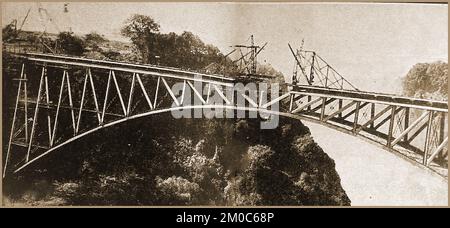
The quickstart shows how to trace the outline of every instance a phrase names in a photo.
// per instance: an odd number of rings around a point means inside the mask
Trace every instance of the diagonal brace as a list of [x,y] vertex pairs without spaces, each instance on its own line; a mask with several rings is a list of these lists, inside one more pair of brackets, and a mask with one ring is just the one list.
[[302,106],[298,107],[291,112],[292,113],[297,113],[301,111],[307,107],[322,100],[322,98],[320,97],[318,98],[313,100],[306,103]]
[[406,129],[401,133],[400,134],[393,142],[392,140],[391,146],[393,146],[399,142],[402,138],[404,136],[407,134],[420,123],[424,119],[429,115],[429,112],[425,112],[415,121]]
[[329,115],[325,118],[324,119],[323,121],[325,122],[337,115],[337,114],[341,113],[352,106],[357,102],[355,101],[353,101],[349,103],[340,109]]
[[391,110],[392,107],[390,106],[388,106],[385,108],[377,114],[364,124],[359,127],[357,131],[358,132],[365,128],[366,128],[375,121],[379,118],[384,114],[390,110]]

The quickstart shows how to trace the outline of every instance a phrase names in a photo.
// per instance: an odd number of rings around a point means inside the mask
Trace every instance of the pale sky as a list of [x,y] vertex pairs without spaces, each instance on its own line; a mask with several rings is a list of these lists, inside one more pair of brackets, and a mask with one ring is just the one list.
[[[70,26],[75,33],[84,34],[95,31],[111,39],[124,40],[119,31],[126,18],[133,14],[144,14],[153,17],[161,26],[161,33],[173,32],[180,33],[186,30],[198,35],[204,42],[217,46],[222,52],[226,53],[232,50],[229,46],[246,42],[252,33],[255,37],[257,44],[269,43],[265,50],[259,55],[259,61],[266,61],[289,77],[292,75],[294,60],[287,46],[288,41],[295,47],[299,47],[301,40],[305,39],[305,49],[314,50],[339,72],[359,88],[364,90],[393,93],[398,91],[400,80],[415,63],[441,60],[448,63],[448,6],[437,4],[386,4],[354,3],[350,4],[322,3],[318,4],[304,3],[132,3],[79,3],[68,4],[69,13],[64,13],[64,3],[41,3],[48,11],[61,31],[67,30]],[[15,18],[22,20],[29,8],[33,7],[27,21],[24,26],[23,30],[42,30],[36,3],[17,3],[7,2],[2,4],[2,20],[3,26]],[[46,31],[57,32],[56,28],[49,24]]]

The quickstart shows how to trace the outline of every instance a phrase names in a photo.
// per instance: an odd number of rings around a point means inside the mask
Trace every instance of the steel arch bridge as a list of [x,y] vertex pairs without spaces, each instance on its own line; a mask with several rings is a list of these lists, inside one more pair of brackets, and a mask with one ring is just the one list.
[[[4,75],[4,77],[15,77],[18,85],[6,156],[3,162],[3,176],[18,172],[50,153],[70,143],[97,131],[129,120],[160,113],[184,110],[215,109],[238,110],[263,114],[268,118],[275,116],[282,116],[319,123],[333,129],[362,138],[400,156],[413,163],[434,171],[444,177],[448,176],[448,117],[448,104],[444,102],[396,96],[392,95],[320,86],[286,84],[284,89],[262,96],[268,91],[256,88],[252,90],[233,90],[238,80],[220,75],[206,74],[166,67],[89,59],[55,55],[30,53],[20,55],[20,68],[15,75]],[[177,83],[183,85],[177,93],[172,86]],[[212,102],[213,97],[220,99],[220,104]],[[190,103],[194,98],[199,104]],[[246,102],[239,102],[240,98]]]

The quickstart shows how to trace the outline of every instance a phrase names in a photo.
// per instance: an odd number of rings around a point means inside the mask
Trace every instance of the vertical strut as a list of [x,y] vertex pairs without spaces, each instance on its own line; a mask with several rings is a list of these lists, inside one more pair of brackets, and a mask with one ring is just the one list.
[[[12,139],[14,135],[14,130],[16,119],[17,111],[20,98],[21,89],[22,85],[22,80],[19,80],[19,84],[17,92],[15,107],[13,116],[11,129],[10,131],[10,135],[9,139],[7,152],[4,167],[3,174],[3,178],[5,177],[6,173],[6,171],[9,159],[12,142]],[[24,64],[22,64],[22,67],[20,79],[23,79],[24,71]]]
[[[309,104],[310,101],[311,102],[312,97],[309,95],[308,96],[307,100]],[[308,112],[309,111],[311,110],[311,106],[310,104],[307,108]]]
[[67,87],[69,100],[69,104],[71,111],[72,127],[73,127],[74,135],[77,133],[76,130],[76,125],[74,109],[73,104],[71,89],[70,78],[69,74],[66,70]]
[[[47,72],[45,72],[44,77],[45,82],[45,86],[46,102],[47,108],[49,107],[50,103],[49,96],[48,77]],[[51,118],[49,112],[48,108],[47,111],[46,109],[47,115],[47,121],[48,129],[49,145],[51,144],[52,138]],[[48,70],[44,70],[46,71]]]
[[[442,151],[446,146],[448,142],[448,137],[445,137],[443,140],[432,153],[427,160],[426,166],[428,166],[434,159],[437,155],[437,154],[442,153]],[[437,161],[440,162],[442,161]]]
[[58,117],[61,103],[63,90],[65,81],[66,70],[64,70],[63,73],[60,90],[58,100],[56,113],[54,122],[53,133],[50,142],[50,147],[52,147],[53,146],[56,133],[56,130],[58,122]]
[[354,118],[353,133],[356,133],[358,124],[358,120],[359,116],[360,106],[361,102],[359,100],[356,104]]
[[310,71],[310,82],[313,83],[314,81],[314,65],[315,57],[316,53],[314,52],[313,51],[312,58],[312,59]]
[[325,97],[323,97],[322,100],[321,110],[320,119],[322,121],[324,117],[326,105],[327,98]]
[[208,83],[207,94],[206,103],[210,102],[209,101],[211,90],[211,82]]
[[[262,102],[264,101],[262,100],[263,96],[264,90],[261,90],[259,94],[259,102],[258,107],[260,107],[264,104]],[[268,93],[267,97],[269,95]]]
[[[405,129],[407,129],[409,126],[410,110],[410,108],[408,107],[406,107],[405,110],[404,128]],[[406,133],[404,137],[404,141],[407,142],[408,140],[408,135],[410,134]]]
[[391,110],[391,114],[390,119],[388,133],[387,146],[390,147],[391,147],[391,145],[393,137],[393,130],[395,118],[396,112],[396,106],[392,106]]
[[425,143],[424,147],[423,164],[426,165],[427,165],[427,161],[429,152],[431,145],[431,140],[432,126],[434,113],[433,111],[429,111],[429,115],[426,133]]
[[129,97],[128,102],[126,114],[126,116],[129,116],[131,109],[131,105],[133,97],[135,84],[136,73],[133,73],[131,85]]
[[158,92],[160,84],[161,77],[158,77],[157,82],[155,94],[154,103],[153,107],[156,109],[157,101]]
[[186,80],[184,80],[183,83],[182,94],[181,95],[180,104],[183,104],[184,103],[184,99],[186,87]]
[[84,103],[85,96],[87,83],[88,77],[88,75],[86,71],[84,82],[82,94],[80,105],[80,107],[78,115],[77,123],[75,133],[78,134],[79,130],[79,126],[80,124],[82,111]]
[[24,87],[24,108],[25,132],[25,140],[27,143],[28,139],[28,133],[29,135],[28,128],[28,103],[27,86],[27,76],[25,70],[23,71]]
[[[445,121],[446,113],[442,112],[440,116],[439,131],[439,141],[440,143],[444,141],[445,139]],[[444,158],[442,151],[440,154],[439,152],[438,160],[442,161]]]
[[91,69],[89,68],[88,67],[89,81],[90,79],[91,88],[94,100],[95,107],[98,120],[100,126],[101,122],[101,117],[99,109],[99,107],[96,94],[96,90],[94,85],[93,78],[91,73]]
[[290,112],[292,112],[294,99],[294,94],[291,94],[290,97],[289,113]]
[[104,118],[106,110],[107,103],[111,80],[111,69],[109,72],[107,83],[106,91],[105,95],[103,108],[102,111],[101,122],[103,125],[104,121]]
[[41,92],[43,84],[44,77],[45,71],[45,66],[42,67],[42,72],[39,85],[38,93],[36,101],[36,105],[33,119],[32,126],[29,143],[25,160],[27,162],[29,161],[30,151],[31,151],[32,143],[35,132],[35,128],[37,124],[37,118],[39,109],[39,105],[41,97]]
[[[371,119],[374,119],[376,110],[375,107],[375,103],[372,103],[371,106],[371,112],[370,116],[371,114]],[[370,124],[370,128],[374,128],[374,121]]]

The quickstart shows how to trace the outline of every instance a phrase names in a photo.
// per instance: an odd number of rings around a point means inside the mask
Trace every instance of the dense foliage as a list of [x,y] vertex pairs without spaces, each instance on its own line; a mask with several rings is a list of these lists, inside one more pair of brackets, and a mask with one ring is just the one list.
[[161,114],[144,119],[135,120],[123,126],[112,127],[71,145],[63,151],[59,151],[42,160],[35,170],[30,169],[23,175],[23,179],[7,186],[21,186],[20,190],[16,189],[5,189],[11,196],[10,201],[18,200],[33,204],[49,203],[53,204],[90,205],[349,205],[350,201],[341,186],[339,177],[335,170],[334,163],[312,139],[308,129],[297,120],[283,119],[279,128],[272,130],[259,130],[259,119],[234,119],[222,120],[182,119],[176,120],[168,115]]
[[12,24],[7,24],[6,26],[2,28],[2,41],[5,42],[11,41],[13,39],[17,37],[17,33],[14,24],[10,23]]
[[439,61],[432,63],[419,63],[413,66],[412,68],[403,79],[403,88],[405,96],[410,96],[422,98],[426,98],[438,100],[448,100],[448,64],[444,62]]
[[151,17],[137,14],[132,16],[126,20],[125,25],[121,30],[121,34],[125,36],[130,38],[133,43],[137,48],[140,52],[144,63],[155,63],[154,59],[155,55],[151,53],[155,50],[156,45],[155,40],[156,36],[160,29],[160,25],[154,21]]
[[61,49],[58,51],[61,51],[66,54],[71,55],[79,56],[82,55],[85,49],[84,44],[84,40],[70,32],[63,32],[59,33],[56,41]]
[[151,17],[143,15],[136,14],[127,19],[124,26],[121,31],[122,35],[129,38],[140,52],[143,63],[158,64],[168,66],[197,70],[205,68],[208,65],[214,62],[220,62],[224,57],[220,52],[218,48],[211,45],[208,45],[202,42],[199,37],[190,32],[184,32],[180,35],[172,32],[167,34],[159,33],[160,25],[154,21]]

